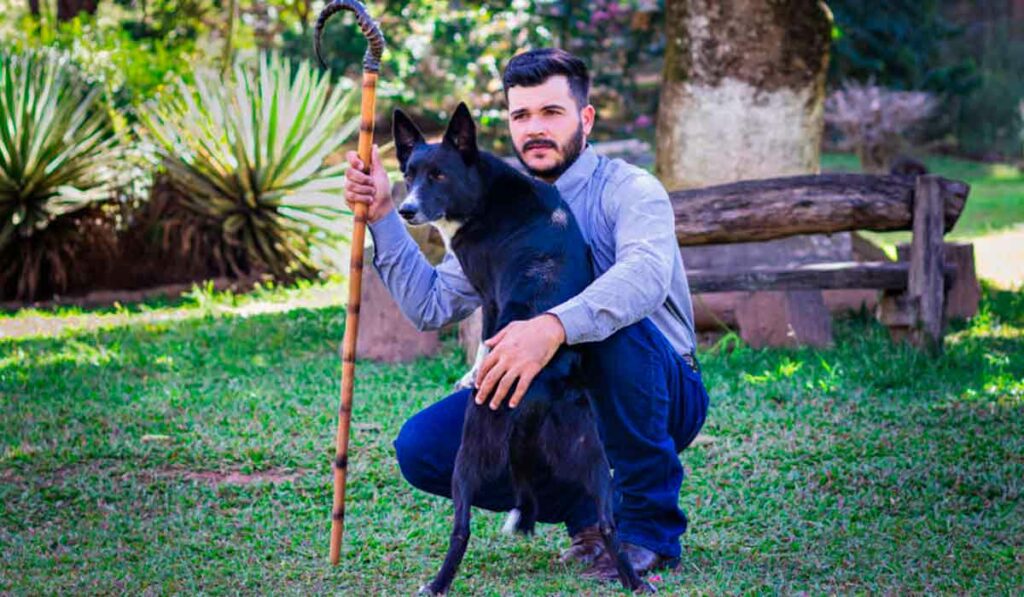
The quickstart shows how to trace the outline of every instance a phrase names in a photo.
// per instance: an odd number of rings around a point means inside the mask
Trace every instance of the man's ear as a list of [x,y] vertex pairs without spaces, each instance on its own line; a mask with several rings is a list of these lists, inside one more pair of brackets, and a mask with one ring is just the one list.
[[392,131],[400,167],[403,172],[405,171],[407,162],[413,150],[417,145],[425,143],[425,139],[420,131],[409,117],[401,109],[396,109],[393,114],[393,124]]
[[457,108],[450,121],[442,142],[458,150],[462,156],[465,163],[470,164],[476,161],[478,154],[476,139],[475,125],[469,110],[463,101]]
[[596,117],[596,110],[590,103],[581,110],[581,122],[584,135],[589,136],[595,123]]

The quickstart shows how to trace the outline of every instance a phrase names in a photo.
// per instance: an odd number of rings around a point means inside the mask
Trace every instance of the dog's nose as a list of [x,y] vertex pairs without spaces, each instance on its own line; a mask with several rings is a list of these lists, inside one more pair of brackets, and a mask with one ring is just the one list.
[[407,221],[412,221],[418,213],[418,206],[407,203],[404,203],[399,206],[398,212],[401,217]]

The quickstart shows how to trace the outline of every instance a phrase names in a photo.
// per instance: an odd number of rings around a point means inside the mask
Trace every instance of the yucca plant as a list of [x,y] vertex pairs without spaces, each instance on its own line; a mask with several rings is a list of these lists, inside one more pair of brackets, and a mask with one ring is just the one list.
[[0,294],[28,300],[45,290],[61,292],[67,284],[76,250],[84,239],[82,229],[77,222],[85,212],[96,213],[96,205],[109,197],[112,186],[117,185],[121,145],[113,130],[109,116],[97,103],[98,89],[91,88],[79,79],[65,56],[54,53],[0,55]]
[[307,62],[292,63],[273,54],[261,54],[254,70],[238,63],[228,81],[216,72],[196,71],[194,87],[179,82],[175,92],[144,108],[140,113],[173,184],[181,191],[181,200],[203,230],[214,231],[216,237],[208,251],[224,261],[224,269],[238,277],[265,270],[280,278],[305,277],[317,273],[309,252],[315,242],[342,238],[342,214],[343,164],[327,165],[324,160],[352,135],[358,126],[358,117],[350,107],[354,92],[331,86],[328,78]]

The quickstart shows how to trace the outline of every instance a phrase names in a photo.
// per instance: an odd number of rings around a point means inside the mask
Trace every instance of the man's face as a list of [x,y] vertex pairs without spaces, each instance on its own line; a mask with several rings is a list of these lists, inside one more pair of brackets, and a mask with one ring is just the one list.
[[514,147],[520,160],[531,173],[545,181],[552,182],[573,163],[581,151],[594,123],[594,108],[588,105],[581,109],[577,107],[566,76],[556,75],[537,86],[529,87],[515,86],[508,89],[509,125]]

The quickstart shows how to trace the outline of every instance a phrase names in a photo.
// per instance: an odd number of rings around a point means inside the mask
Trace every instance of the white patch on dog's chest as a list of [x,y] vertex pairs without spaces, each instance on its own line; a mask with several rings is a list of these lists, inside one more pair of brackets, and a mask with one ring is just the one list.
[[452,252],[451,245],[451,240],[463,224],[454,220],[442,219],[430,223],[439,231],[443,241],[447,252]]

